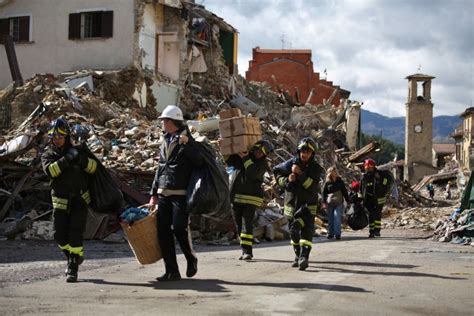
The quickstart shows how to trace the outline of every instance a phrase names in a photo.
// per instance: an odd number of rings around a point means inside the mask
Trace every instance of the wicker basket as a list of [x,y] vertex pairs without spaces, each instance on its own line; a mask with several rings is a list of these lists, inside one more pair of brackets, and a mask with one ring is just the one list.
[[157,228],[157,220],[156,216],[157,212],[153,211],[152,213],[143,219],[135,222],[131,225],[125,223],[121,223],[122,228],[127,236],[128,242],[138,262],[143,265],[155,263],[162,258],[160,246],[158,241]]

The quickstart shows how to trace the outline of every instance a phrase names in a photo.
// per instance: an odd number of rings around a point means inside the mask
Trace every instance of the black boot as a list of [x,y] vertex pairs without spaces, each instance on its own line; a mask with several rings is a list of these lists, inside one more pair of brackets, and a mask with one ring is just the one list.
[[299,260],[299,270],[301,270],[303,271],[308,267],[309,263],[309,254],[311,250],[311,247],[307,246],[303,246],[301,252],[301,254]]
[[76,282],[78,277],[79,255],[77,254],[70,254],[68,268],[67,273],[67,277],[66,281],[69,282]]
[[187,262],[187,267],[186,276],[190,278],[191,277],[192,277],[197,273],[198,267],[197,268],[198,261],[197,257],[194,257],[193,259]]
[[295,254],[295,258],[291,266],[292,267],[298,267],[299,263],[298,264],[301,250],[301,247],[298,245],[293,245],[293,249]]
[[164,282],[173,281],[177,281],[181,280],[181,276],[179,272],[175,273],[169,273],[167,272],[161,276],[156,278],[157,281]]

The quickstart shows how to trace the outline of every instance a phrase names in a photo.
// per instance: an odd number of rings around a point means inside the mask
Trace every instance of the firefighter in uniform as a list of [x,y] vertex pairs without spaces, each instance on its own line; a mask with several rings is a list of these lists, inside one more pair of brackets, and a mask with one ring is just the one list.
[[364,162],[364,167],[365,171],[360,182],[363,204],[369,213],[369,238],[373,238],[376,236],[380,237],[381,223],[381,215],[383,207],[386,202],[386,195],[390,190],[393,183],[386,173],[383,173],[377,170],[375,161],[372,159],[366,159]]
[[51,178],[51,194],[54,211],[54,224],[55,232],[54,236],[56,241],[68,260],[68,267],[66,272],[67,282],[77,282],[78,268],[84,259],[83,234],[85,229],[90,199],[88,188],[88,174],[93,174],[97,167],[97,162],[93,159],[88,157],[87,153],[79,147],[74,147],[71,142],[70,131],[67,121],[61,117],[52,122],[48,131],[48,136],[51,140],[51,146],[42,154],[42,164],[44,172]]
[[316,148],[316,143],[309,137],[305,137],[299,142],[297,150],[297,156],[276,166],[274,171],[278,185],[285,190],[284,214],[289,219],[291,242],[293,246],[295,257],[292,267],[299,267],[299,270],[304,270],[308,267],[309,259],[309,255],[312,248],[312,239],[314,232],[314,219],[319,206],[319,197],[320,187],[319,183],[324,173],[324,169],[318,164],[315,158]]
[[188,228],[189,220],[186,198],[188,185],[193,169],[203,164],[203,159],[198,150],[196,143],[183,121],[183,114],[179,107],[169,104],[163,111],[160,117],[164,133],[164,139],[160,151],[159,165],[153,182],[151,192],[150,205],[158,205],[158,236],[165,266],[165,273],[156,279],[161,282],[168,281],[176,281],[181,279],[176,255],[175,242],[176,238],[187,261],[186,277],[193,277],[197,272],[197,266],[198,260],[193,250]]
[[[264,174],[269,168],[266,158],[273,150],[271,144],[265,140],[260,140],[251,148],[250,152],[242,152],[238,154],[230,155],[226,161],[228,165],[233,167],[237,170],[238,174],[232,184],[231,189],[231,200],[233,203],[233,213],[242,250],[242,254],[238,260],[251,260],[253,257],[252,245],[253,247],[253,219],[255,215],[256,208],[260,207],[263,202],[263,191],[262,186]],[[243,231],[243,221],[245,225]]]

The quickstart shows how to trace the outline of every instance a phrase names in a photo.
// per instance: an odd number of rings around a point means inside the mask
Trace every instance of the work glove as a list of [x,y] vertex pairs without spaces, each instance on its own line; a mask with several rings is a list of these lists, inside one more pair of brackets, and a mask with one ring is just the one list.
[[87,167],[88,163],[88,157],[85,153],[79,152],[78,156],[76,157],[75,162],[77,165],[83,169],[85,169]]
[[65,156],[68,161],[70,162],[74,160],[78,157],[79,153],[77,149],[73,148],[69,148]]

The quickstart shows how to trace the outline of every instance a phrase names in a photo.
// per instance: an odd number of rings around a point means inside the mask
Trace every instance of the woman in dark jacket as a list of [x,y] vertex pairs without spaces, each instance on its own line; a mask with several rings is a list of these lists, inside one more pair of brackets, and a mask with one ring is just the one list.
[[186,277],[193,277],[197,272],[197,258],[194,253],[188,231],[189,217],[187,210],[186,196],[188,185],[193,169],[203,164],[203,159],[198,150],[197,145],[184,124],[182,111],[177,106],[169,105],[163,111],[160,117],[165,134],[161,147],[159,165],[150,193],[151,197],[149,204],[154,205],[158,204],[158,236],[165,265],[165,273],[156,279],[160,281],[175,281],[181,279],[176,257],[175,242],[175,236],[178,241],[181,249],[187,261],[187,268]]
[[324,206],[327,210],[328,218],[328,234],[327,238],[331,239],[335,236],[336,240],[341,238],[341,228],[342,216],[344,209],[344,199],[348,205],[350,202],[347,190],[343,181],[339,176],[335,167],[332,167],[327,170],[326,181],[323,190],[323,194]]

